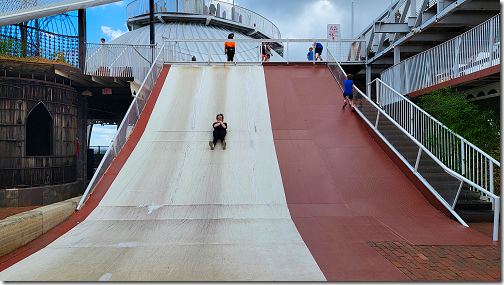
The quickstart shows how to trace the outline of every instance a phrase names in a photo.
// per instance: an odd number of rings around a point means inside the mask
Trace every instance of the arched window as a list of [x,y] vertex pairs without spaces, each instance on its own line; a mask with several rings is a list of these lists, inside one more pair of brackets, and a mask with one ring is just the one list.
[[36,156],[51,155],[52,153],[51,145],[52,135],[52,130],[53,120],[48,110],[44,104],[40,103],[36,106],[35,106],[29,114],[26,120],[26,156]]

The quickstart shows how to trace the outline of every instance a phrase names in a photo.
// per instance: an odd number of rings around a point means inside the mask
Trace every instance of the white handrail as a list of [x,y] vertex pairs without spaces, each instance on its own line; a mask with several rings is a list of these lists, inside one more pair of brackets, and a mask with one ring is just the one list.
[[[355,91],[366,101],[367,105],[372,106],[377,111],[376,124],[371,123],[367,117],[360,111],[357,103],[355,107],[357,112],[364,120],[382,139],[426,186],[431,192],[461,223],[465,226],[467,225],[454,210],[454,206],[450,205],[423,177],[421,173],[419,173],[417,167],[420,162],[421,152],[424,152],[448,174],[460,181],[466,183],[476,189],[484,193],[494,200],[495,209],[494,210],[494,217],[493,240],[498,240],[499,210],[500,197],[482,187],[476,183],[454,171],[448,167],[440,160],[428,149],[413,136],[400,124],[392,117],[388,114],[378,105],[356,87],[354,87]],[[414,167],[402,156],[379,130],[377,125],[379,121],[378,119],[380,115],[384,117],[388,120],[408,138],[419,147],[419,153]],[[342,87],[346,74],[337,61],[329,62],[329,67],[340,87]],[[335,62],[336,68],[331,67]]]
[[[283,57],[275,56],[271,58],[271,61],[282,61],[291,62],[288,51],[290,43],[308,43],[311,45],[315,42],[323,43],[323,54],[329,52],[338,54],[338,60],[347,63],[356,63],[361,64],[365,62],[365,57],[363,45],[365,44],[365,40],[345,39],[338,41],[330,42],[326,39],[319,38],[305,39],[255,39],[251,38],[239,39],[183,39],[163,38],[165,46],[169,46],[174,50],[182,50],[187,54],[200,56],[200,62],[224,62],[225,59],[222,46],[217,48],[209,43],[216,43],[233,42],[237,43],[235,58],[235,62],[262,62],[260,48],[263,42],[282,43],[287,51],[283,53]],[[200,44],[199,48],[206,51],[205,55],[200,51],[196,45],[189,45],[189,43]],[[173,59],[173,62],[185,61]],[[302,60],[305,62],[308,60]],[[181,52],[176,53],[181,54]]]
[[[162,46],[144,79],[141,86],[129,107],[124,117],[107,150],[86,189],[77,207],[77,211],[81,209],[93,191],[124,145],[133,129],[129,127],[136,125],[145,104],[141,107],[139,107],[139,99],[138,94],[144,91],[146,82],[150,79],[150,85],[153,87],[162,68],[163,60],[159,61],[160,58],[163,53],[164,46]],[[155,72],[158,73],[154,75],[154,69],[159,62],[160,68]],[[150,95],[150,89],[149,94],[146,98],[141,99],[146,103]],[[122,143],[119,142],[119,136],[121,136]],[[131,116],[133,121],[127,121]],[[113,150],[115,154],[111,154]]]
[[466,32],[454,38],[439,45],[408,58],[380,73],[381,80],[391,86],[401,94],[407,94],[433,86],[440,83],[498,65],[500,64],[500,13],[486,21]]
[[469,146],[479,152],[486,158],[490,160],[499,167],[500,167],[500,162],[495,159],[476,146],[471,143],[461,136],[456,133],[455,133],[443,124],[440,122],[434,117],[428,113],[426,112],[415,104],[408,100],[408,98],[400,93],[378,78],[376,78],[371,82],[367,84],[370,85],[376,81],[380,82],[382,84],[391,90],[391,91],[405,100],[414,108],[438,124],[447,131],[449,132]]

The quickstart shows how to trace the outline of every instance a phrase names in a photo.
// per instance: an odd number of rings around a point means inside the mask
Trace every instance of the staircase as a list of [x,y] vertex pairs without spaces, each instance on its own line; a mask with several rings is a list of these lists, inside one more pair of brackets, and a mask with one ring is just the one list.
[[[455,199],[460,185],[460,181],[445,172],[437,163],[424,153],[422,153],[418,167],[418,171],[427,182],[452,206]],[[480,193],[475,191],[471,191],[468,186],[464,182],[455,207],[455,212],[466,222],[493,222],[494,214],[491,201],[480,200]],[[378,130],[388,141],[404,158],[414,169],[418,154],[419,147],[414,143],[399,129],[390,121],[383,116],[379,117]],[[372,112],[373,107],[364,105],[359,107],[362,112]]]

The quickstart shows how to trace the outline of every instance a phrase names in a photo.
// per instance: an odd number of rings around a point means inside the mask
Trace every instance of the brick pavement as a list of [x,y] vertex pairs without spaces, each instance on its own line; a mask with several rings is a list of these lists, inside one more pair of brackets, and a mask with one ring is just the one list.
[[[396,267],[413,281],[500,281],[500,260],[500,246],[416,246],[401,242],[368,242],[368,244],[381,254]],[[0,208],[0,220],[12,215],[38,208],[39,206],[30,206],[28,207],[4,207]],[[469,226],[492,238],[493,223],[469,223]]]
[[413,281],[501,281],[500,275],[501,273],[500,264],[500,246],[417,246],[411,245],[405,242],[368,242],[368,244],[389,261]]

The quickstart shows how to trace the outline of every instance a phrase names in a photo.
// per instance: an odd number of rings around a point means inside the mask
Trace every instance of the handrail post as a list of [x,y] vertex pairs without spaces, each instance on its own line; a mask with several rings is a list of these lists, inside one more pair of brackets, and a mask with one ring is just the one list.
[[494,210],[494,217],[493,236],[493,240],[496,241],[498,240],[499,222],[500,198],[494,198],[495,209]]
[[409,103],[410,109],[410,114],[409,118],[410,122],[410,132],[409,130],[410,135],[413,135],[414,131],[414,110],[413,106],[410,101]]
[[[490,187],[489,191],[493,194],[494,194],[494,179],[493,166],[493,162],[491,161],[489,161],[489,171]],[[495,212],[495,200],[496,199],[492,200],[492,208]]]
[[463,140],[461,140],[461,169],[462,175],[465,175],[465,144]]
[[489,62],[488,67],[492,67],[493,65],[493,60],[492,62],[493,54],[493,47],[494,35],[493,37],[494,31],[494,26],[491,20],[489,23],[490,28],[489,26]]
[[[287,64],[289,64],[289,39],[287,39],[286,52],[287,50]],[[315,54],[314,55],[315,57]]]
[[417,158],[415,164],[415,169],[414,167],[415,172],[418,172],[418,167],[419,165],[422,152],[422,148],[420,146],[419,148],[419,152],[418,150]]

